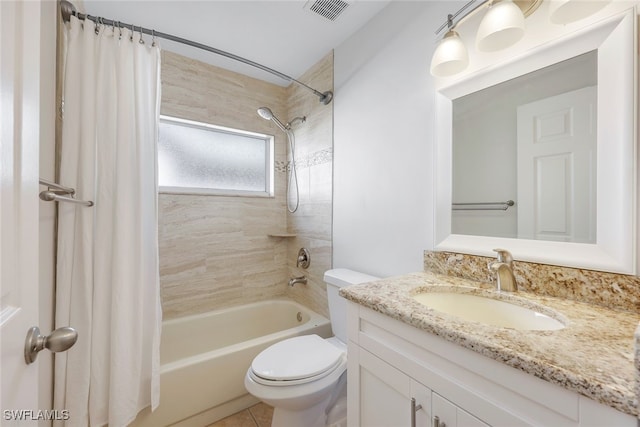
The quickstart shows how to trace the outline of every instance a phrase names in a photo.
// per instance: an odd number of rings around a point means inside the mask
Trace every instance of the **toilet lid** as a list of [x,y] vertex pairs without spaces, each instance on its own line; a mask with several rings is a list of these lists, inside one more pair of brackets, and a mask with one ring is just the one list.
[[256,376],[272,381],[291,381],[318,376],[324,372],[333,368],[342,361],[343,351],[316,335],[306,335],[283,340],[262,351],[252,362],[251,369]]

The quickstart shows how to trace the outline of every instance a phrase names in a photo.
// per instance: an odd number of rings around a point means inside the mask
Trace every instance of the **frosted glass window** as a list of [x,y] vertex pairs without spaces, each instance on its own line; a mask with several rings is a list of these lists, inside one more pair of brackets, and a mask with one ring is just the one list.
[[161,192],[178,193],[267,196],[273,196],[273,137],[266,135],[169,117],[161,116],[159,131],[158,156],[159,185]]

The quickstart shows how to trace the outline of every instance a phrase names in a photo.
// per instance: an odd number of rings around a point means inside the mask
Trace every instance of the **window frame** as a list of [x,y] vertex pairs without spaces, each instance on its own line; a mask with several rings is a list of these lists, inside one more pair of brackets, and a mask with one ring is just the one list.
[[[158,183],[158,194],[195,195],[229,196],[244,197],[260,197],[275,198],[275,192],[274,186],[275,180],[275,137],[271,135],[227,127],[186,119],[165,115],[160,115],[158,124],[162,122],[182,126],[213,131],[215,132],[261,139],[265,141],[265,191],[236,190],[216,188],[190,187],[162,186]],[[158,144],[160,139],[159,134],[160,130],[158,128]],[[159,165],[158,166],[158,178],[160,174]]]

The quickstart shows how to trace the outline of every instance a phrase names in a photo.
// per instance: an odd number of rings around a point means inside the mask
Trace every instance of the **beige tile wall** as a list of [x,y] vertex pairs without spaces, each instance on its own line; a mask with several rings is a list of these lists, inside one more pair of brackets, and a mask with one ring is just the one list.
[[[286,230],[286,219],[284,203],[285,173],[276,171],[275,198],[204,196],[161,194],[159,198],[159,235],[161,283],[164,318],[167,319],[275,296],[282,296],[286,291],[286,240],[267,237],[269,232]],[[285,137],[273,124],[259,117],[255,111],[262,106],[268,106],[280,117],[286,117],[286,88],[248,77],[164,51],[162,59],[162,114],[235,128],[275,135],[276,161],[286,162]]]
[[[300,211],[287,217],[284,195],[286,182],[285,172],[276,172],[276,198],[257,198],[161,194],[159,200],[160,269],[164,318],[167,319],[272,297],[287,295],[322,313],[327,314],[326,297],[322,274],[331,264],[331,192],[332,105],[326,106],[319,103],[314,95],[295,87],[284,88],[164,51],[162,65],[162,114],[181,118],[276,135],[276,162],[287,162],[286,137],[273,124],[257,116],[256,111],[259,106],[268,106],[284,122],[298,115],[306,115],[309,120],[295,129],[298,149],[296,158],[304,164],[299,166],[301,202]],[[329,55],[299,79],[324,91],[333,88],[333,56]],[[296,272],[295,255],[301,245],[308,247],[312,255],[312,265],[308,272]],[[292,274],[305,274],[310,278],[309,286],[287,290],[287,280]],[[273,231],[299,233],[296,239],[267,237]]]
[[[316,97],[296,84],[288,87],[288,117],[307,116],[306,123],[294,127],[296,138],[296,160],[300,192],[300,206],[297,212],[288,215],[288,228],[291,233],[296,233],[297,237],[289,242],[287,258],[289,277],[305,275],[308,279],[308,285],[296,285],[288,290],[288,296],[328,317],[328,309],[326,295],[326,286],[323,280],[324,271],[331,268],[332,250],[332,161],[333,139],[333,103],[324,106]],[[322,92],[329,90],[333,91],[333,53],[331,52],[303,75],[300,80]],[[311,253],[311,264],[308,270],[296,268],[297,251],[302,247],[306,247]]]

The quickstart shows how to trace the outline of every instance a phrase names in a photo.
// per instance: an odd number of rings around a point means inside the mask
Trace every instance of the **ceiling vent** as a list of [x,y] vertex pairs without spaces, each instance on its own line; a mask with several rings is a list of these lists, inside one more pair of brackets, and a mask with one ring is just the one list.
[[331,21],[335,21],[341,14],[351,3],[341,0],[312,0],[307,3],[309,10],[322,17]]

